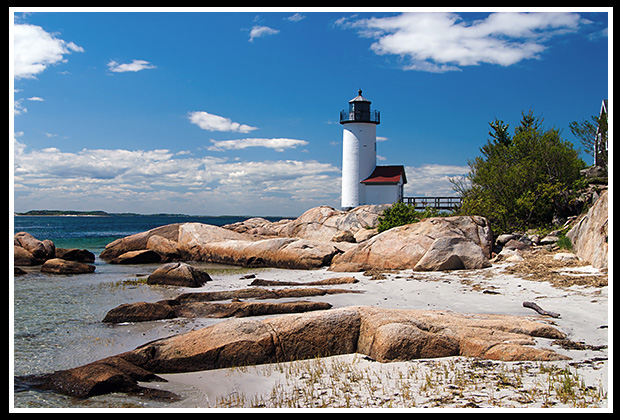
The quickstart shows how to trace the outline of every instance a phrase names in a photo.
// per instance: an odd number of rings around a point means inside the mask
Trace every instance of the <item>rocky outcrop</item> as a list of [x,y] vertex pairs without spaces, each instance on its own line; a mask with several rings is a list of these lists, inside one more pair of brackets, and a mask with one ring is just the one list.
[[321,206],[310,209],[294,220],[284,220],[273,222],[260,218],[253,218],[245,221],[224,226],[224,228],[243,233],[263,236],[286,237],[293,237],[317,241],[353,242],[358,232],[369,230],[376,227],[378,223],[378,218],[389,205],[363,205],[348,211],[340,211],[328,206]]
[[363,205],[355,208],[349,211],[342,211],[326,206],[320,206],[309,210],[293,221],[284,225],[280,231],[279,236],[304,238],[305,239],[319,241],[332,241],[334,237],[345,232],[355,235],[359,230],[377,227],[378,222],[378,218],[389,205]]
[[158,380],[157,373],[175,373],[288,361],[358,352],[381,362],[452,356],[458,355],[508,361],[529,360],[545,361],[568,359],[552,350],[535,347],[535,337],[563,339],[566,335],[548,324],[516,316],[481,314],[463,314],[445,311],[399,310],[371,307],[346,307],[336,309],[285,315],[261,320],[242,318],[227,320],[208,327],[148,343],[131,351],[84,366],[29,378],[18,378],[22,383],[25,379],[33,386],[79,397],[117,391],[136,392],[140,387],[136,381]]
[[536,348],[534,337],[561,339],[566,336],[550,325],[515,316],[471,314],[462,314],[445,311],[399,310],[370,307],[346,307],[332,310],[287,315],[263,320],[229,320],[209,327],[150,343],[129,353],[126,359],[156,373],[193,371],[243,365],[286,361],[356,352],[367,355],[381,362],[460,355],[498,360],[559,360],[567,358],[549,349]]
[[572,241],[573,251],[582,259],[589,262],[595,268],[603,269],[608,268],[608,191],[605,191],[588,211],[566,235]]
[[287,268],[299,268],[304,269],[321,267],[329,264],[333,256],[340,251],[334,244],[295,238],[261,238],[236,232],[216,226],[194,223],[186,223],[165,226],[117,240],[107,245],[99,257],[111,263],[140,263],[135,257],[141,256],[148,251],[151,258],[143,262],[156,262],[174,259],[185,261],[199,261],[257,267],[265,266]]
[[394,269],[439,270],[484,268],[490,266],[489,259],[493,245],[493,234],[487,219],[477,216],[456,216],[454,217],[440,217],[424,219],[418,223],[392,228],[354,247],[333,259],[330,270],[343,272],[352,271],[362,271],[372,269]]
[[324,206],[311,209],[295,220],[273,223],[264,219],[254,218],[225,228],[197,223],[188,223],[165,226],[117,240],[107,245],[100,257],[112,263],[138,263],[137,257],[143,258],[147,250],[153,258],[147,262],[188,261],[199,261],[255,267],[270,267],[308,269],[331,265],[333,271],[363,271],[369,269],[391,269],[442,270],[481,268],[488,266],[493,244],[493,234],[486,219],[478,216],[443,217],[425,219],[417,223],[388,230],[379,235],[372,236],[379,216],[386,206],[361,206],[347,212]]
[[224,225],[223,228],[240,233],[262,237],[277,237],[284,226],[293,221],[290,219],[283,219],[276,222],[272,222],[266,219],[259,217],[254,217],[240,222]]
[[76,274],[91,273],[95,271],[95,266],[87,263],[93,263],[95,259],[94,254],[87,250],[83,249],[70,249],[56,248],[54,242],[48,239],[42,240],[37,239],[27,232],[19,232],[14,235],[14,250],[13,257],[15,266],[32,266],[41,265],[41,272],[55,274]]

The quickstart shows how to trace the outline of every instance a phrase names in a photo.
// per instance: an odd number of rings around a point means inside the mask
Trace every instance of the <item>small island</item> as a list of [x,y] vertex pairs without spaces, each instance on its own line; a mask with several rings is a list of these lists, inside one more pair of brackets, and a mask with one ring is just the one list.
[[150,214],[128,213],[111,213],[100,210],[88,211],[64,210],[31,210],[26,212],[15,212],[14,215],[19,216],[91,216],[100,217],[123,216],[133,217],[144,216],[171,217],[187,217],[190,215],[182,214],[174,214],[162,213]]

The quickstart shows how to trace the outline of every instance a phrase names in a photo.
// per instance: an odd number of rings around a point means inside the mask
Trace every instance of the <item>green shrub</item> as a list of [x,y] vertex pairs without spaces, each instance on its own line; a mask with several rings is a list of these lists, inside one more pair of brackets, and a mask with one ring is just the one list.
[[561,235],[556,243],[556,244],[560,249],[564,249],[570,251],[572,250],[572,243],[571,239],[563,235]]
[[421,211],[416,211],[414,206],[399,202],[394,204],[383,212],[383,214],[379,217],[378,232],[380,233],[394,227],[415,223],[427,217],[436,217],[440,215],[439,211],[436,208],[428,207]]

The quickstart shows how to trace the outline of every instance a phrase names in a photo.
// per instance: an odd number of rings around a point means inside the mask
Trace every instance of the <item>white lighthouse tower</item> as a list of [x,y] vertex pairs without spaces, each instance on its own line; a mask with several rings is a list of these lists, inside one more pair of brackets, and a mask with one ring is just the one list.
[[371,112],[370,107],[371,102],[362,96],[362,90],[360,89],[357,96],[349,101],[349,109],[340,112],[340,122],[343,126],[343,150],[342,173],[342,185],[341,208],[350,209],[366,202],[364,187],[360,182],[371,175],[376,166],[376,127],[380,122],[380,115],[378,111]]
[[361,88],[357,96],[349,101],[349,109],[340,112],[340,122],[343,126],[342,190],[341,199],[341,206],[343,210],[348,210],[363,204],[390,204],[402,199],[403,191],[403,184],[407,182],[403,166],[376,166],[376,127],[380,122],[380,111],[371,111],[370,107],[371,101],[363,97]]

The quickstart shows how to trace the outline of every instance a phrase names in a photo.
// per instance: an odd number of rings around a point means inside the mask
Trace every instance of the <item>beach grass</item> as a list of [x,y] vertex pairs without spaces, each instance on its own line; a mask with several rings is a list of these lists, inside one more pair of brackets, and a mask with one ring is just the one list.
[[430,408],[442,407],[471,408],[594,407],[605,407],[607,400],[607,393],[600,384],[588,384],[578,371],[567,366],[545,362],[502,362],[460,357],[383,364],[369,360],[364,355],[352,355],[264,365],[233,368],[229,370],[229,375],[261,375],[267,377],[278,376],[273,387],[257,393],[237,391],[216,398],[212,407],[295,408]]

